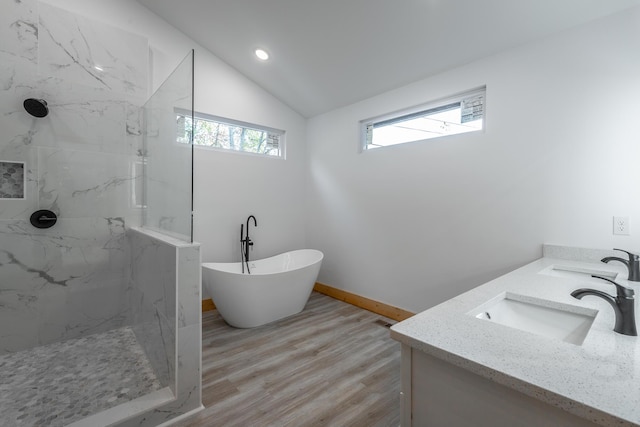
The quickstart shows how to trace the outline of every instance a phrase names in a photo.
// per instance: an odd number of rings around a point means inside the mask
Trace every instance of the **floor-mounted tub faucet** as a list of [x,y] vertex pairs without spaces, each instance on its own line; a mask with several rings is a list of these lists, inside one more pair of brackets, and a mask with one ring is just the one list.
[[241,245],[241,251],[243,259],[242,262],[242,273],[244,273],[245,263],[246,265],[247,271],[250,275],[249,262],[249,247],[254,245],[249,236],[249,227],[250,221],[253,217],[254,227],[257,227],[257,221],[255,216],[251,215],[247,218],[246,225],[246,237],[244,236],[243,229],[244,224],[241,224],[241,239],[240,237]]
[[626,265],[628,269],[628,281],[640,282],[640,256],[624,250],[620,249],[613,249],[627,253],[629,259],[627,260],[617,257],[606,257],[601,260],[602,262],[607,263],[611,261],[618,261]]
[[247,218],[246,225],[246,232],[245,259],[248,264],[249,260],[249,246],[253,246],[253,242],[251,240],[249,236],[249,227],[250,221],[253,217],[254,227],[257,227],[257,221],[255,217],[256,216],[251,215]]
[[615,324],[614,331],[621,334],[632,336],[637,336],[634,306],[635,304],[634,291],[611,280],[604,277],[593,275],[592,277],[608,281],[616,286],[617,296],[614,297],[604,292],[592,289],[588,289],[584,288],[575,290],[571,294],[574,298],[581,299],[585,296],[590,295],[597,296],[602,298],[611,304],[615,313]]

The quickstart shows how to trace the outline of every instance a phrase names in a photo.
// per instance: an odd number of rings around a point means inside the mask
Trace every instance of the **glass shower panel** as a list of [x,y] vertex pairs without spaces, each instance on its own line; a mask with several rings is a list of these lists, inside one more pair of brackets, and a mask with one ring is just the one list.
[[193,72],[194,54],[192,50],[143,107],[144,126],[143,153],[143,189],[144,195],[143,226],[161,232],[188,242],[192,242],[192,194],[193,164],[192,125],[185,125],[184,115],[193,118]]

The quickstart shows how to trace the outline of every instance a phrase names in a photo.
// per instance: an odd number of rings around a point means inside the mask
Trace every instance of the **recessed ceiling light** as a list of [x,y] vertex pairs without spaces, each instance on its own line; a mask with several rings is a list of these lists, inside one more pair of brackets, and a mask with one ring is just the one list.
[[265,50],[261,49],[255,49],[255,54],[258,58],[259,59],[265,61],[269,59],[269,55]]

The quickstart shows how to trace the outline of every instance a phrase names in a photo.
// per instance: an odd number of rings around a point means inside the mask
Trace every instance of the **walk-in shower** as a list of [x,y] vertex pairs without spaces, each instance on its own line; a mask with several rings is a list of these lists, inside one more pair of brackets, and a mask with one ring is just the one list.
[[0,251],[0,426],[47,426],[156,425],[200,407],[200,262],[198,245],[191,242],[192,145],[176,142],[176,109],[193,111],[193,51],[188,55],[148,101],[148,39],[35,0],[5,3],[0,8],[6,21],[16,22],[0,39]]

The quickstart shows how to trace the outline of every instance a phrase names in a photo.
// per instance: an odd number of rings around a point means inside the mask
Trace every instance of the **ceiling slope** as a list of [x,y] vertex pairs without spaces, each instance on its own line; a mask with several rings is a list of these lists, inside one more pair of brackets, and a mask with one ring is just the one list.
[[[311,117],[367,98],[452,68],[640,4],[639,0],[307,0],[137,0],[305,117]],[[269,61],[261,62],[254,57],[253,50],[260,46],[272,54]]]

